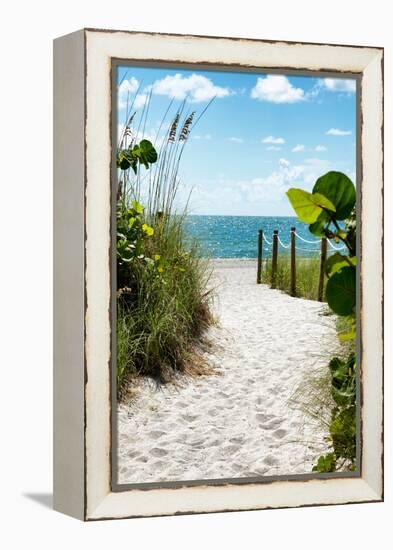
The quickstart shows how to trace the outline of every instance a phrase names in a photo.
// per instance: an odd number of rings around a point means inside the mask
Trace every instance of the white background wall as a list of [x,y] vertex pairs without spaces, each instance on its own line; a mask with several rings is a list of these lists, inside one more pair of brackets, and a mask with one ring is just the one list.
[[[1,158],[0,200],[1,242],[1,394],[1,432],[0,542],[3,548],[64,548],[201,549],[300,548],[305,550],[389,548],[392,530],[392,421],[391,385],[392,351],[391,233],[392,181],[392,33],[387,1],[358,2],[354,0],[306,1],[283,0],[274,2],[243,0],[237,2],[206,0],[191,1],[169,0],[113,0],[104,3],[97,0],[33,1],[2,3],[1,27],[0,146]],[[83,524],[50,511],[51,475],[51,314],[51,203],[52,39],[83,27],[123,29],[385,46],[386,78],[386,242],[386,341],[386,436],[387,442],[386,503],[380,504],[192,516]]]

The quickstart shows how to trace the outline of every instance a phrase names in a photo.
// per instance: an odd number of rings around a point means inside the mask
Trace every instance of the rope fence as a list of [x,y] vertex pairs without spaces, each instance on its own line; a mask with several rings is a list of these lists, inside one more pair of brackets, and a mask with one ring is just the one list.
[[[296,251],[299,250],[314,253],[318,252],[320,259],[320,269],[318,289],[318,300],[323,302],[323,294],[325,271],[325,263],[327,258],[328,252],[327,246],[329,245],[332,250],[339,251],[346,249],[345,245],[338,246],[329,239],[323,237],[319,239],[310,240],[306,239],[297,233],[293,226],[290,233],[290,242],[284,243],[279,235],[278,230],[274,230],[271,242],[266,237],[262,229],[258,229],[258,256],[257,283],[261,284],[262,280],[263,250],[268,251],[271,249],[263,246],[263,240],[272,250],[271,281],[271,288],[276,288],[277,264],[279,247],[290,251],[291,277],[291,295],[296,297]],[[307,248],[297,245],[296,240],[297,239],[308,245],[315,245],[320,248]]]

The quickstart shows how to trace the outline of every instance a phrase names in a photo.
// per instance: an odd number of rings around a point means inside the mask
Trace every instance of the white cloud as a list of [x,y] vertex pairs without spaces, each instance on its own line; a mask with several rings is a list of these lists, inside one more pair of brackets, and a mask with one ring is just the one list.
[[265,143],[277,145],[284,144],[285,142],[285,140],[281,137],[276,138],[271,135],[263,139],[262,142]]
[[205,134],[203,135],[192,135],[193,139],[200,140],[211,140],[212,138],[211,134]]
[[326,159],[313,158],[309,158],[304,161],[303,168],[303,172],[304,182],[306,186],[312,188],[318,178],[330,170],[330,162]]
[[325,89],[329,91],[336,92],[343,92],[352,93],[356,92],[356,80],[352,79],[328,78],[324,78],[319,81],[320,85]]
[[130,93],[134,93],[138,90],[139,86],[139,82],[135,77],[131,77],[131,78],[127,80],[127,79],[123,80],[119,87],[118,92],[119,90],[119,94],[123,94],[128,92]]
[[236,143],[243,143],[244,141],[244,139],[243,138],[233,137],[228,137],[229,141]]
[[327,151],[327,147],[322,145],[318,145],[315,147],[315,151],[318,152],[325,152]]
[[128,97],[131,102],[133,94],[135,94],[139,87],[139,82],[134,76],[129,79],[125,79],[120,85],[118,89],[118,105],[120,109],[127,107],[127,99]]
[[297,144],[292,150],[292,152],[304,152],[305,150],[305,145],[301,144]]
[[214,97],[222,98],[232,94],[233,92],[227,88],[225,88],[214,85],[212,81],[203,75],[193,74],[186,77],[179,73],[174,75],[168,75],[162,79],[155,82],[152,87],[154,94],[160,95],[164,95],[177,100],[183,100],[187,97],[190,102],[198,103],[211,100]]
[[251,91],[251,97],[258,100],[276,103],[293,103],[301,101],[305,99],[305,93],[303,89],[294,87],[286,76],[280,75],[269,75],[264,78],[258,77],[256,85]]
[[248,179],[231,179],[224,175],[220,175],[217,179],[198,181],[184,190],[184,200],[188,199],[188,194],[192,188],[190,211],[197,214],[249,215],[269,216],[280,215],[294,215],[286,194],[290,187],[300,187],[310,191],[319,177],[333,168],[326,159],[309,158],[301,164],[293,164],[287,159],[281,158],[272,165],[270,173],[263,177],[252,177]]
[[191,212],[202,214],[207,213],[240,215],[273,215],[282,213],[283,206],[289,216],[293,214],[285,193],[290,187],[296,185],[300,186],[302,182],[303,166],[293,166],[285,159],[280,159],[271,173],[265,177],[256,177],[248,179],[236,180],[222,177],[217,180],[198,182],[193,188],[190,206]]
[[341,136],[345,136],[350,135],[353,133],[349,130],[343,130],[335,128],[330,128],[326,133],[326,135]]
[[273,146],[268,146],[266,149],[266,150],[271,151],[281,151],[282,149],[282,147],[271,145]]
[[143,107],[147,101],[148,97],[147,94],[143,94],[138,94],[135,98],[133,105],[133,108],[137,109],[137,110]]

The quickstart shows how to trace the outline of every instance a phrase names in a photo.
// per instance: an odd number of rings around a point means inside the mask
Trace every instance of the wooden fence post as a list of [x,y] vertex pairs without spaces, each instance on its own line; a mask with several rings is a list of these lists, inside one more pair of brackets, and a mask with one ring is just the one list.
[[263,233],[262,229],[258,229],[258,257],[257,278],[257,284],[261,284],[262,280],[262,251]]
[[326,237],[322,237],[321,242],[321,247],[320,270],[319,280],[318,293],[318,301],[322,302],[323,300],[324,282],[325,268],[325,264],[327,255],[327,241]]
[[290,249],[291,257],[291,266],[290,295],[294,297],[296,296],[296,240],[295,233],[296,229],[295,227],[291,227],[291,251]]
[[278,246],[278,230],[274,230],[273,237],[272,261],[271,285],[271,288],[274,289],[276,288],[276,280],[277,268]]

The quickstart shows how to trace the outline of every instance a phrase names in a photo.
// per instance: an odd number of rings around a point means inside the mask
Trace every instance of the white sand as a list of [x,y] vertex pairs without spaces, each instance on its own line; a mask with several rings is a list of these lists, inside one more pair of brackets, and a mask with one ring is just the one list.
[[256,271],[255,261],[220,260],[215,262],[215,275],[220,284],[215,305],[220,325],[209,330],[212,347],[206,354],[208,361],[222,372],[222,376],[204,376],[185,380],[179,388],[171,384],[159,388],[150,380],[143,380],[135,401],[119,407],[118,421],[119,441],[119,483],[128,483],[264,476],[310,473],[317,456],[327,450],[324,433],[315,434],[315,426],[298,411],[288,407],[288,399],[309,370],[323,367],[338,348],[334,317],[321,315],[326,306],[314,301],[292,298],[281,292],[255,283]]

